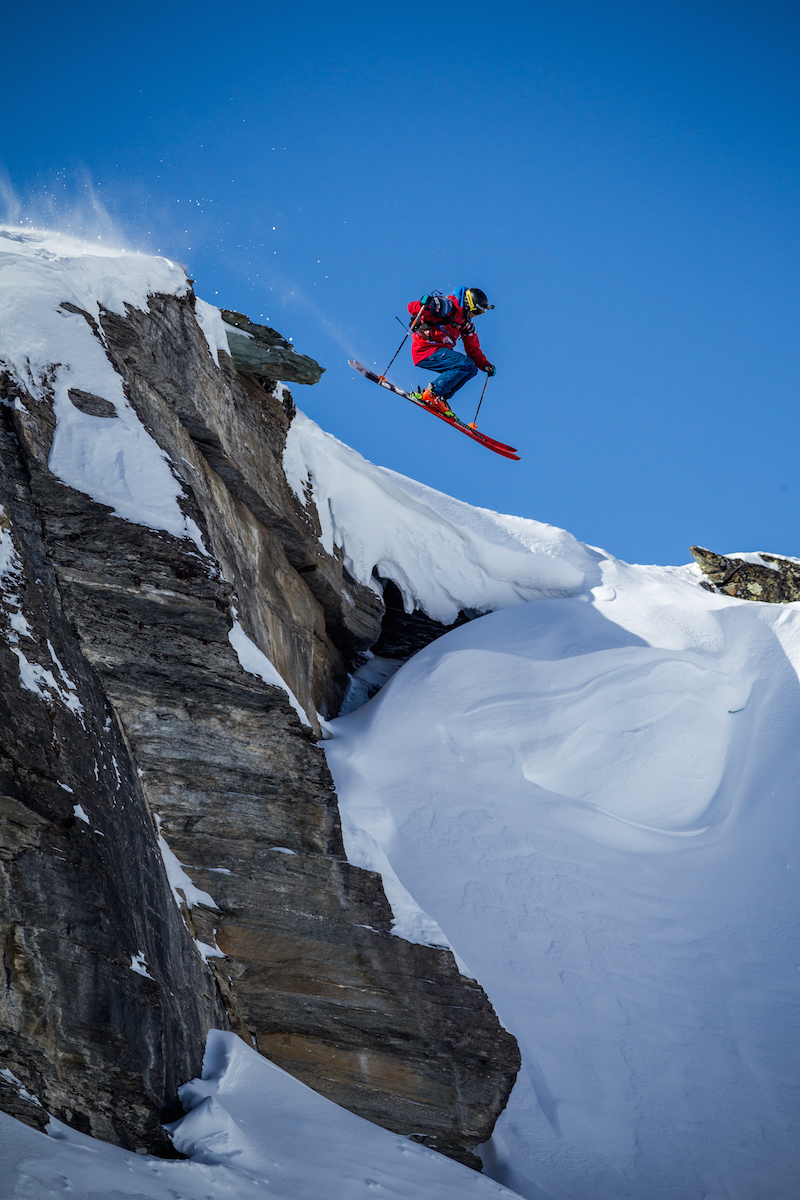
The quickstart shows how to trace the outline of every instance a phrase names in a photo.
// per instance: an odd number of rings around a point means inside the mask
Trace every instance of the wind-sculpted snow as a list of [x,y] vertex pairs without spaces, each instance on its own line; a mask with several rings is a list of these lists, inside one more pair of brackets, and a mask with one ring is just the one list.
[[343,550],[345,567],[361,583],[374,586],[373,571],[398,585],[408,612],[417,606],[440,623],[451,624],[463,608],[484,612],[514,605],[539,596],[572,594],[583,588],[585,575],[598,556],[565,531],[539,522],[478,509],[368,461],[298,412],[289,430],[283,462],[287,478],[300,499],[304,501],[309,484],[322,526],[321,543],[330,554],[337,545]]
[[374,843],[418,904],[436,921],[487,992],[524,1054],[520,1079],[483,1158],[493,1176],[531,1200],[551,1195],[568,1200],[794,1200],[800,1185],[800,966],[795,935],[800,883],[800,682],[800,612],[797,605],[756,604],[709,594],[697,586],[697,570],[632,567],[605,560],[593,590],[577,597],[541,600],[485,616],[440,638],[408,662],[370,703],[332,724],[328,753],[344,814]]
[[[51,395],[56,422],[49,464],[51,471],[67,484],[109,506],[122,518],[195,540],[203,551],[199,530],[179,507],[180,486],[163,451],[143,426],[124,394],[122,380],[110,363],[102,340],[80,313],[62,307],[65,302],[97,320],[101,308],[124,315],[127,305],[146,310],[148,294],[185,295],[188,286],[184,270],[166,259],[87,244],[61,234],[0,226],[0,370],[4,365],[36,400]],[[117,417],[98,417],[79,410],[69,399],[69,389],[81,389],[112,404]]]
[[0,1113],[0,1151],[5,1185],[3,1196],[42,1200],[69,1195],[107,1200],[319,1200],[365,1200],[384,1195],[400,1200],[500,1200],[513,1194],[491,1180],[404,1137],[386,1131],[327,1100],[250,1049],[233,1034],[212,1030],[209,1035],[202,1077],[181,1088],[181,1099],[189,1114],[170,1128],[176,1146],[190,1161],[172,1161],[129,1153],[91,1138],[52,1120],[46,1136]]

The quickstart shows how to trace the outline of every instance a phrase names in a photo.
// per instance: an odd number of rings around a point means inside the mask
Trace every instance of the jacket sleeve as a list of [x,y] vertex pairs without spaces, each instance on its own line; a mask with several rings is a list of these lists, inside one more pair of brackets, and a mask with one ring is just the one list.
[[463,326],[461,336],[467,355],[480,369],[490,365],[488,360],[481,349],[478,337],[474,327],[474,323],[470,320]]

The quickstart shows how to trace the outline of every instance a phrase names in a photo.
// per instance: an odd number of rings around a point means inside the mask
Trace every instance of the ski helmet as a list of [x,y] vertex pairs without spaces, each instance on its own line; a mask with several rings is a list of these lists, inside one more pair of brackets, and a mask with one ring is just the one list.
[[489,303],[485,294],[481,289],[475,288],[467,288],[465,292],[465,298],[468,308],[470,316],[476,316],[494,308],[495,306]]

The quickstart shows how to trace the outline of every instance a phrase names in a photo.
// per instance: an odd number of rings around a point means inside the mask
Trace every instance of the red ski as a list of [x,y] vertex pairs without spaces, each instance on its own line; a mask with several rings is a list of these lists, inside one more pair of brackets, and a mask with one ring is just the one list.
[[368,379],[413,403],[424,410],[439,418],[485,447],[502,456],[515,461],[521,460],[515,448],[498,441],[472,428],[458,419],[446,416],[414,396],[406,392],[355,360],[348,360],[351,367]]

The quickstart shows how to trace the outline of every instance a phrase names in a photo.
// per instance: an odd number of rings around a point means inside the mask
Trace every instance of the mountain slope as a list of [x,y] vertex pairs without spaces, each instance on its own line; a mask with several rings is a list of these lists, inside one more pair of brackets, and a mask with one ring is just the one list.
[[[196,299],[183,273],[166,260],[99,250],[50,234],[0,229],[0,269],[0,877],[6,990],[0,996],[0,1108],[34,1127],[0,1116],[17,1197],[44,1200],[64,1183],[85,1191],[87,1149],[110,1168],[104,1187],[121,1196],[274,1194],[278,1176],[293,1195],[320,1189],[320,1169],[349,1198],[381,1186],[401,1195],[491,1194],[500,1187],[397,1137],[404,1133],[468,1162],[505,1103],[522,1051],[525,1069],[482,1157],[490,1174],[528,1199],[611,1200],[794,1200],[798,1182],[798,965],[792,927],[798,899],[798,606],[757,604],[702,590],[699,568],[630,567],[548,525],[476,509],[368,462],[300,414],[275,376],[274,331],[260,331],[259,374],[238,366],[219,310]],[[198,1070],[206,1029],[226,1023],[297,1078],[292,1082],[225,1033],[211,1031],[204,1082],[182,1090],[193,1111],[172,1133],[194,1162],[170,1165],[83,1140],[78,1129],[141,1151],[167,1148],[162,1125],[180,1082]],[[310,381],[316,364],[283,345],[280,357]],[[331,1098],[395,1132],[388,1134],[329,1104]],[[323,729],[340,803],[315,733]],[[371,703],[355,706],[395,672]]]

